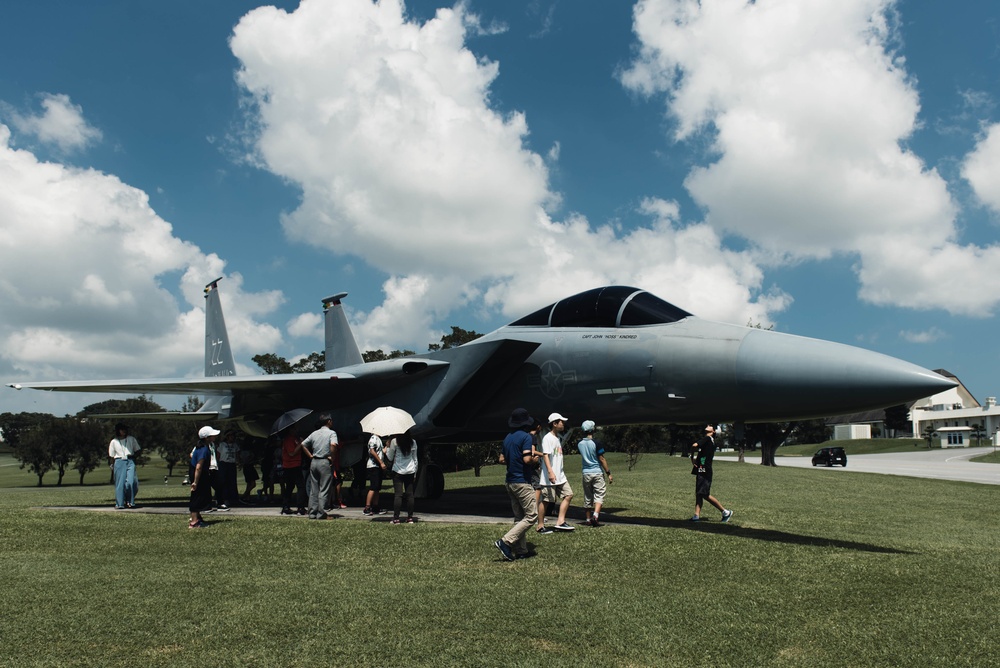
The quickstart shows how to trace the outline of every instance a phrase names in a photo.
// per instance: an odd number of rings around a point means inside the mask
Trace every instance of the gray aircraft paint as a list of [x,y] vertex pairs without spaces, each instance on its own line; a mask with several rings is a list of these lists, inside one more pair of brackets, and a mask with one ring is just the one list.
[[[610,286],[568,297],[463,346],[396,359],[363,364],[340,304],[341,294],[324,301],[326,308],[326,349],[330,360],[359,360],[316,373],[248,376],[217,374],[204,378],[90,381],[23,382],[18,387],[58,391],[204,395],[208,403],[198,413],[162,415],[203,420],[213,418],[234,420],[248,433],[265,436],[272,421],[284,411],[299,407],[332,411],[342,442],[361,438],[359,419],[377,406],[394,405],[415,415],[417,438],[456,442],[502,438],[511,409],[522,407],[541,419],[556,410],[577,422],[589,418],[602,425],[719,422],[760,422],[820,417],[896,405],[953,387],[956,383],[908,362],[858,348],[809,338],[702,320],[634,287]],[[215,280],[206,289],[206,370],[225,370],[232,358]]]

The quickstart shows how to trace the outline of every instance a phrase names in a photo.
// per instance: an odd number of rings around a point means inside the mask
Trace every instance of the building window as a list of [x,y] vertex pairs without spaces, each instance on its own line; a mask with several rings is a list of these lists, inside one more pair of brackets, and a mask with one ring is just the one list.
[[948,445],[961,445],[964,443],[963,434],[961,433],[948,433]]

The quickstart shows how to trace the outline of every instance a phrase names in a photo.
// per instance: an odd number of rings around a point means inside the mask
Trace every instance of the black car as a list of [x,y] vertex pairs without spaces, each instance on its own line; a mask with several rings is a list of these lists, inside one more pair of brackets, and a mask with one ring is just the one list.
[[825,447],[816,452],[812,458],[812,465],[817,466],[821,465],[828,466],[833,466],[838,464],[846,467],[847,463],[847,455],[842,447]]

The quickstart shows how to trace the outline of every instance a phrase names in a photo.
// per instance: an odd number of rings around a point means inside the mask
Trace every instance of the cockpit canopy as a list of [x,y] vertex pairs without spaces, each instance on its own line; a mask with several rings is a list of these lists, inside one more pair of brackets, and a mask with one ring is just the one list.
[[594,289],[566,298],[513,322],[509,326],[586,327],[601,328],[628,327],[672,323],[690,316],[691,314],[643,290],[624,286],[610,286]]

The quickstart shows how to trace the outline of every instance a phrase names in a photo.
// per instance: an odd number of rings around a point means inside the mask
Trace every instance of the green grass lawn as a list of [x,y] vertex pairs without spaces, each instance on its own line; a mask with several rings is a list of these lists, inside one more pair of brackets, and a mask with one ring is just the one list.
[[[212,528],[190,532],[183,516],[44,510],[46,505],[111,505],[114,491],[106,484],[33,487],[36,479],[0,457],[0,540],[5,592],[0,604],[0,665],[7,666],[819,666],[995,666],[1000,649],[995,627],[1000,610],[1000,563],[994,487],[849,472],[830,476],[816,470],[717,463],[714,492],[736,515],[723,526],[713,508],[704,513],[711,521],[691,525],[693,479],[686,459],[646,454],[632,472],[617,454],[610,455],[616,481],[609,490],[606,527],[530,538],[539,554],[528,560],[505,564],[491,544],[509,525],[392,524],[344,520],[321,523],[279,517],[211,516]],[[448,475],[447,489],[503,506],[502,469],[491,466],[477,479],[469,472]],[[167,487],[156,463],[140,469],[140,503],[183,503],[186,496],[176,477]],[[566,458],[579,495],[579,457]],[[88,482],[105,482],[107,472],[89,474]]]

